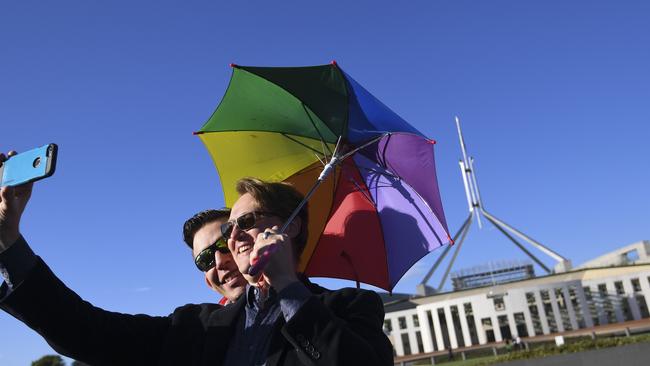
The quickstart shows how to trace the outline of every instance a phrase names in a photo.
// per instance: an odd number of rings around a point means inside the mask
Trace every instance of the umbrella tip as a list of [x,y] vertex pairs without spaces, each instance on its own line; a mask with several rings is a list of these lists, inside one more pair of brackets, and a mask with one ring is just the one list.
[[332,60],[331,63],[331,65],[336,66],[338,66],[337,62],[335,61],[337,60]]
[[203,134],[203,131],[196,131],[191,133],[194,135],[198,135]]
[[430,139],[429,138],[428,143],[433,145],[436,144],[436,140],[432,139]]
[[230,63],[229,66],[232,68],[237,68],[238,66],[238,65],[234,63]]

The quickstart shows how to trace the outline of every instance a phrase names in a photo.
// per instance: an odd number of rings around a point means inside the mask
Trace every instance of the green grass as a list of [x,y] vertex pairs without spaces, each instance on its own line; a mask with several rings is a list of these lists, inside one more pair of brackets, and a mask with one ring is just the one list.
[[[436,365],[455,366],[485,366],[505,362],[524,359],[542,358],[553,355],[571,353],[626,345],[643,342],[650,342],[650,334],[643,334],[629,337],[618,337],[598,338],[593,340],[589,337],[582,337],[568,340],[565,345],[558,347],[553,343],[549,342],[545,342],[538,344],[531,344],[530,350],[526,351],[515,351],[504,354],[473,357],[470,352],[466,352],[467,360],[460,360],[461,354],[455,353],[456,360],[452,361],[447,361],[446,356],[440,356],[436,358]],[[414,365],[431,365],[426,361],[420,361],[423,363],[417,363]]]

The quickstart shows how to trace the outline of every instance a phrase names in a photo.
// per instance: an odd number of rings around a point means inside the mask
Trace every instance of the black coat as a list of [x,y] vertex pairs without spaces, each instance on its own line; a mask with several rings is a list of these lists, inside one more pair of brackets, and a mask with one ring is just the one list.
[[[180,307],[167,317],[157,317],[110,312],[93,306],[64,285],[39,258],[38,264],[23,282],[8,295],[5,283],[0,291],[0,307],[42,335],[57,352],[94,366],[111,365],[154,365],[167,366],[174,365],[217,366],[222,364],[239,316],[244,316],[245,295],[235,303],[224,307],[214,304],[191,304]],[[267,365],[393,365],[392,346],[382,330],[384,312],[380,298],[374,292],[349,288],[336,291],[330,291],[306,281],[306,285],[313,294],[287,324],[282,316],[278,318],[269,350]]]

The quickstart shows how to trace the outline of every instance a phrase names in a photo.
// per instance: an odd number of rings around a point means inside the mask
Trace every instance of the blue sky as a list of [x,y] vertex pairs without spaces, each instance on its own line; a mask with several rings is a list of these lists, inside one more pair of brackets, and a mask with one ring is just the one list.
[[[456,231],[468,213],[457,161],[461,154],[452,117],[460,115],[470,155],[474,155],[483,201],[490,212],[578,263],[620,246],[649,238],[648,143],[650,136],[650,3],[642,1],[419,1],[399,2],[377,1],[109,1],[0,1],[0,150],[24,150],[54,141],[61,147],[57,174],[37,185],[21,229],[35,250],[72,289],[97,306],[120,312],[166,314],[184,303],[214,301],[181,238],[181,223],[200,209],[223,206],[218,176],[199,139],[191,134],[210,116],[224,92],[231,73],[228,64],[283,66],[322,64],[335,59],[343,69],[404,118],[436,141],[436,157],[441,193],[451,231]],[[52,350],[40,337],[3,312],[0,317],[0,365],[25,365]],[[455,268],[463,268],[495,260],[525,258],[494,228],[471,231]],[[436,252],[423,259],[394,289],[410,293],[437,256]],[[329,288],[350,284],[322,281]]]

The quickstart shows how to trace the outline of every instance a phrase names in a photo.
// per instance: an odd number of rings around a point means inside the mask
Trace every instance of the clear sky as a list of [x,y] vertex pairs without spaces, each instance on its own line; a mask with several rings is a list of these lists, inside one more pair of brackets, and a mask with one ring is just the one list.
[[[59,164],[55,176],[37,185],[21,227],[32,247],[70,287],[97,306],[121,312],[165,315],[184,303],[215,301],[217,297],[207,289],[181,238],[181,223],[197,211],[223,204],[217,173],[199,138],[192,135],[210,116],[224,92],[231,73],[228,64],[284,66],[323,64],[335,59],[342,68],[395,111],[437,142],[436,157],[441,193],[451,231],[455,232],[468,214],[458,163],[460,153],[453,117],[460,115],[470,155],[474,155],[483,201],[490,212],[578,263],[623,245],[650,238],[648,141],[650,137],[650,2],[644,1],[337,1],[102,1],[90,0],[35,1],[0,1],[0,150],[24,150],[51,142],[60,144]],[[52,350],[40,337],[5,313],[0,313],[0,365],[25,365]],[[525,258],[494,228],[471,231],[458,261],[457,269],[502,259]],[[410,293],[437,256],[437,251],[418,263],[394,290]],[[322,281],[328,287],[341,287],[350,283]],[[539,254],[551,266],[553,261]]]

